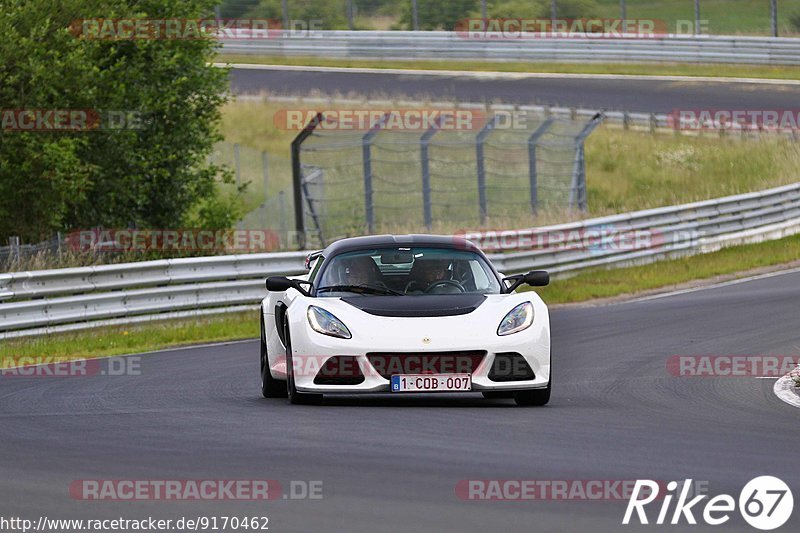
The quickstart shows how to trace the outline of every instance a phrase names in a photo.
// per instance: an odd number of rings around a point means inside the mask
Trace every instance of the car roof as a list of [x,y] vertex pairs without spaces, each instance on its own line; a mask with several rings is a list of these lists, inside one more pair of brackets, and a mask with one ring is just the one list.
[[482,253],[477,246],[462,237],[451,235],[408,234],[410,235],[379,235],[348,238],[339,240],[329,245],[322,251],[322,255],[327,258],[346,252],[374,248],[400,246],[418,247],[427,246],[442,248],[449,248]]

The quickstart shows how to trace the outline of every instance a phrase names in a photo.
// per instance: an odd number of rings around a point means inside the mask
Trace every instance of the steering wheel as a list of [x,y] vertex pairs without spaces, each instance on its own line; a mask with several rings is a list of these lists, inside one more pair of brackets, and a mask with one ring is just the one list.
[[425,293],[430,293],[436,288],[441,286],[443,287],[447,286],[456,288],[460,294],[466,292],[464,287],[458,282],[453,280],[440,280],[431,284],[425,291]]

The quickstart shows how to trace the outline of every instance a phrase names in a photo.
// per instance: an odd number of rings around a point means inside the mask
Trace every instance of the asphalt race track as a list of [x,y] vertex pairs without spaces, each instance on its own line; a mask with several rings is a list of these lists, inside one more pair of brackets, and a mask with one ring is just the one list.
[[[284,399],[266,400],[259,395],[257,342],[193,348],[141,356],[141,375],[49,378],[0,377],[0,461],[3,477],[0,492],[4,516],[65,518],[167,518],[185,516],[269,516],[270,531],[567,531],[707,530],[706,526],[620,526],[626,503],[618,501],[463,501],[456,496],[455,485],[465,479],[621,480],[707,480],[710,494],[728,493],[736,498],[745,483],[758,475],[776,475],[798,490],[798,411],[773,396],[773,379],[742,378],[674,377],[666,371],[666,361],[673,354],[797,354],[800,349],[800,330],[797,325],[800,273],[789,274],[646,301],[596,307],[560,309],[552,311],[555,381],[553,401],[545,408],[518,408],[509,400],[483,400],[479,395],[423,397],[327,397],[322,406],[289,406]],[[278,479],[286,491],[290,480],[323,481],[323,499],[280,499],[268,502],[81,501],[70,498],[69,483],[83,479]],[[740,532],[749,528],[736,511],[727,525],[709,529]],[[796,510],[783,530],[798,530],[800,515]],[[655,521],[657,506],[648,515]]]
[[533,104],[642,112],[667,113],[675,109],[772,110],[795,109],[800,98],[800,85],[771,85],[752,83],[728,83],[708,81],[677,81],[616,79],[534,78],[519,79],[505,78],[486,78],[376,73],[362,73],[280,70],[233,69],[231,73],[231,87],[234,94],[256,94],[265,91],[275,94],[297,95],[318,93],[367,96],[373,98],[399,97],[441,99],[471,102],[500,101],[507,103]]

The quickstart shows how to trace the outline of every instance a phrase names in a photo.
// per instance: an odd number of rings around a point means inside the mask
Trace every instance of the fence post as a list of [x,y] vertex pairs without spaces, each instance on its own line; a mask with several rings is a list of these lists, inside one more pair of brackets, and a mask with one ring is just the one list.
[[772,33],[773,37],[779,37],[778,25],[777,0],[771,0],[770,4],[771,12],[771,17]]
[[411,0],[412,4],[412,28],[415,32],[419,30],[418,14],[418,7],[417,0]]
[[373,198],[371,148],[373,138],[375,137],[392,114],[393,113],[386,113],[372,125],[370,129],[362,138],[362,153],[364,186],[365,208],[365,214],[368,233],[374,233],[374,205]]
[[479,201],[480,224],[485,226],[488,215],[486,188],[485,160],[484,153],[484,144],[487,137],[495,127],[497,123],[498,116],[496,115],[485,124],[476,137],[476,152],[477,174],[477,181]]
[[9,246],[9,261],[18,261],[20,258],[20,238],[17,236],[10,236],[8,240]]
[[625,22],[627,18],[626,0],[620,0],[621,17],[623,29],[625,26]]
[[286,208],[285,191],[281,190],[278,195],[279,207],[279,219],[280,229],[282,234],[286,234],[288,230],[286,224]]
[[536,214],[538,206],[538,184],[536,148],[539,139],[549,128],[553,124],[554,118],[548,118],[532,133],[528,140],[529,171],[530,187],[530,202],[532,214]]
[[584,141],[588,136],[602,121],[605,116],[601,113],[597,113],[584,127],[581,131],[575,138],[576,153],[574,160],[572,183],[570,192],[569,205],[571,210],[577,205],[581,211],[586,211],[587,207],[586,181],[585,164],[585,150]]
[[234,143],[233,149],[234,151],[234,158],[235,174],[237,189],[241,184],[240,157],[240,146],[238,143]]
[[288,0],[281,0],[282,17],[283,25],[283,30],[289,30],[289,19]]
[[354,23],[353,19],[354,15],[353,10],[353,0],[347,0],[346,5],[348,24],[348,29],[352,32],[354,29]]
[[694,34],[696,35],[700,33],[700,0],[694,0],[694,4],[695,22]]
[[323,113],[317,113],[315,116],[295,138],[291,144],[293,187],[294,213],[295,215],[295,230],[297,230],[300,249],[304,248],[305,242],[304,213],[303,206],[302,181],[303,177],[300,156],[301,147],[303,143],[313,132],[323,119]]
[[422,177],[423,213],[423,217],[425,226],[428,232],[432,230],[432,217],[431,194],[429,159],[429,146],[430,140],[440,128],[440,122],[442,115],[436,118],[433,124],[420,138],[420,153]]
[[264,203],[265,207],[269,200],[268,185],[269,180],[268,159],[267,153],[263,150],[261,156],[262,164],[263,177],[264,197]]

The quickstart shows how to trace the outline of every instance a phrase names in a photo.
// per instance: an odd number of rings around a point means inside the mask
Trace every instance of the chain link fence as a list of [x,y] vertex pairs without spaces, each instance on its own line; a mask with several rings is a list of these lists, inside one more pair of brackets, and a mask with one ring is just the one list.
[[472,130],[446,129],[437,124],[423,130],[391,129],[392,113],[387,113],[373,123],[367,131],[333,131],[310,124],[311,134],[302,140],[297,155],[295,182],[301,192],[303,214],[295,213],[299,232],[312,230],[326,243],[342,237],[370,233],[403,233],[419,231],[450,232],[469,227],[505,226],[545,211],[585,211],[587,202],[584,148],[584,140],[603,119],[599,114],[588,119],[536,116],[519,123],[511,113],[494,113],[487,116],[484,124]]

